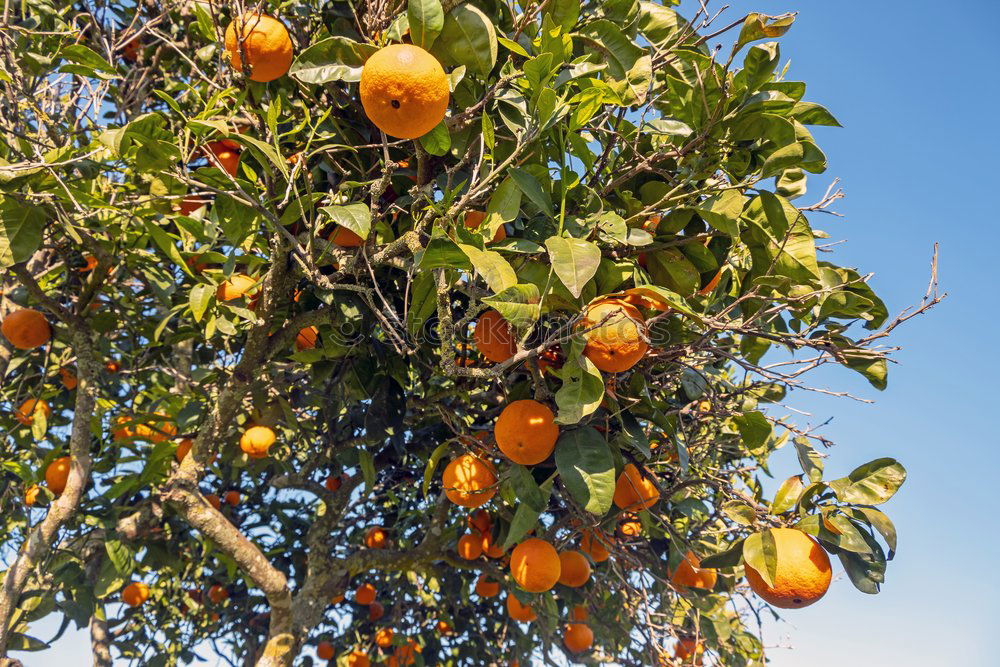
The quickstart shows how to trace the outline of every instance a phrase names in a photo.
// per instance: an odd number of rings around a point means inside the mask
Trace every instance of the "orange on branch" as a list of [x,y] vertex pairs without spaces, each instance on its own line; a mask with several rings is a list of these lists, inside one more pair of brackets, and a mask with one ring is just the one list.
[[507,360],[517,352],[517,345],[511,325],[498,311],[491,309],[484,312],[478,317],[473,334],[473,338],[477,351],[486,359],[495,363],[499,363]]
[[13,415],[17,421],[26,426],[32,426],[36,414],[43,414],[46,420],[51,416],[52,412],[47,402],[43,400],[34,398],[29,398],[22,402],[19,407],[15,409]]
[[316,654],[319,659],[327,661],[333,659],[335,652],[333,644],[327,641],[320,641],[316,647]]
[[365,241],[357,234],[351,230],[338,224],[328,238],[329,242],[341,247],[347,248],[356,247],[363,245]]
[[436,625],[436,629],[438,633],[444,635],[448,635],[452,634],[454,630],[450,624],[443,620],[439,620]]
[[357,649],[352,651],[346,656],[345,663],[346,667],[370,667],[370,660],[366,653]]
[[483,553],[488,557],[492,559],[498,559],[503,557],[505,553],[501,545],[500,545],[493,540],[492,534],[488,532],[482,535],[481,540],[481,548]]
[[525,591],[538,593],[549,590],[559,581],[561,574],[561,562],[558,552],[549,542],[539,538],[529,538],[516,546],[511,553],[510,571],[514,579]]
[[51,327],[43,314],[36,310],[24,308],[12,312],[5,317],[0,325],[0,332],[14,348],[22,350],[34,349],[43,345],[51,339]]
[[46,468],[44,474],[46,485],[51,492],[57,496],[63,492],[67,483],[71,465],[71,460],[69,456],[65,456],[53,460]]
[[590,649],[593,643],[593,633],[591,629],[583,623],[570,623],[565,626],[564,630],[563,641],[564,645],[570,653],[579,653]]
[[385,612],[383,605],[376,601],[368,605],[368,620],[371,622],[377,621],[383,617]]
[[584,354],[599,369],[606,372],[622,372],[631,368],[648,352],[648,345],[646,341],[647,331],[641,312],[634,306],[620,299],[602,299],[589,305],[578,325],[581,330],[592,329],[583,334],[586,340]]
[[376,589],[370,583],[364,583],[357,587],[355,591],[355,601],[361,605],[370,605],[375,601],[376,595]]
[[202,151],[208,160],[210,166],[221,169],[232,176],[236,176],[240,157],[239,151],[232,149],[223,141],[211,141],[206,144]]
[[145,419],[145,423],[136,424],[132,435],[137,438],[143,439],[153,443],[158,443],[169,439],[176,435],[177,431],[177,427],[172,418],[164,413],[157,412]]
[[600,563],[608,560],[610,553],[605,545],[606,539],[603,535],[595,536],[594,531],[584,531],[581,541],[581,550],[591,558],[596,563]]
[[252,278],[244,274],[233,274],[230,278],[219,285],[216,292],[216,297],[218,301],[223,302],[237,300],[250,292],[256,285],[256,281]]
[[229,594],[226,588],[220,584],[216,584],[211,586],[208,592],[208,596],[212,603],[219,605],[229,598]]
[[508,593],[506,604],[509,616],[516,621],[523,622],[530,622],[537,619],[537,615],[533,610],[531,606],[522,604],[513,594]]
[[240,444],[241,450],[251,458],[257,459],[266,457],[270,447],[276,442],[276,435],[272,429],[266,426],[257,425],[249,428],[244,432],[240,439]]
[[469,508],[476,508],[486,503],[495,495],[497,479],[496,471],[492,464],[469,454],[464,454],[452,460],[446,468],[443,474],[443,484],[447,498],[457,505]]
[[532,465],[542,462],[552,454],[559,435],[559,428],[554,422],[554,414],[546,405],[530,399],[521,399],[508,404],[497,419],[494,431],[497,444],[506,457],[512,461],[524,465]]
[[375,633],[374,640],[377,646],[384,648],[391,646],[394,635],[394,630],[391,628],[381,628]]
[[314,326],[310,326],[301,329],[296,336],[295,342],[295,346],[298,351],[308,350],[315,348],[318,340],[318,329]]
[[492,520],[488,510],[480,509],[475,512],[470,514],[467,518],[468,527],[470,531],[477,531],[481,534],[485,534],[491,530],[492,524]]
[[232,67],[237,71],[242,72],[245,64],[249,66],[249,78],[254,81],[267,82],[280,78],[289,70],[293,57],[293,46],[287,29],[281,21],[270,16],[254,12],[247,12],[230,23],[225,32],[225,45],[229,55]]
[[824,596],[829,587],[832,575],[830,561],[826,551],[810,536],[800,530],[788,528],[771,529],[776,549],[776,572],[772,586],[768,585],[754,568],[748,565],[745,569],[746,579],[755,593],[773,606],[781,608],[801,608],[812,604]]
[[617,480],[613,498],[615,505],[624,510],[636,511],[640,509],[647,509],[655,504],[659,499],[659,491],[649,479],[645,478],[634,464],[628,463],[624,468]]
[[499,594],[500,586],[498,582],[492,580],[485,574],[481,574],[477,580],[475,586],[475,591],[480,597],[487,598],[493,597]]
[[150,596],[150,589],[147,584],[140,582],[133,582],[126,586],[122,591],[122,599],[124,603],[131,607],[137,607],[142,605]]
[[384,549],[388,547],[388,537],[385,529],[379,526],[375,526],[367,529],[364,539],[365,546],[371,549]]
[[590,579],[591,573],[591,568],[589,563],[584,555],[579,551],[572,550],[559,553],[561,571],[559,579],[559,583],[568,587],[577,588],[582,586]]
[[457,545],[457,549],[459,556],[466,560],[473,560],[477,559],[483,554],[482,539],[479,535],[466,534],[459,538]]
[[570,611],[570,620],[576,622],[584,622],[589,618],[589,613],[585,605],[575,605]]
[[714,588],[717,580],[716,570],[711,568],[701,568],[699,559],[689,550],[670,576],[670,580],[673,585],[682,591],[688,588],[696,588],[710,590]]
[[239,505],[241,500],[241,495],[238,491],[230,490],[224,494],[224,500],[229,506],[235,507]]
[[205,500],[216,510],[221,510],[221,501],[217,494],[208,493],[210,494],[204,494]]
[[325,480],[324,485],[327,490],[331,492],[335,492],[341,488],[345,475],[341,474],[342,475],[331,475]]
[[[482,211],[474,210],[467,212],[464,217],[464,223],[465,227],[471,230],[476,230],[481,226],[486,217],[486,213]],[[489,243],[495,243],[505,240],[507,237],[506,230],[502,224],[495,233],[493,238]]]
[[367,117],[385,134],[400,139],[416,139],[431,131],[445,118],[450,95],[448,79],[440,63],[429,53],[418,46],[407,44],[392,44],[381,49],[367,59],[362,70],[359,88],[361,101]]
[[701,655],[704,651],[704,647],[702,643],[692,638],[683,638],[678,640],[674,647],[674,658],[683,662],[689,660],[697,665],[701,665]]
[[76,388],[78,384],[78,380],[75,374],[67,367],[60,367],[59,372],[62,385],[68,390],[72,390]]
[[41,488],[36,484],[32,484],[25,489],[24,496],[24,504],[30,507],[34,505],[37,501],[41,493]]

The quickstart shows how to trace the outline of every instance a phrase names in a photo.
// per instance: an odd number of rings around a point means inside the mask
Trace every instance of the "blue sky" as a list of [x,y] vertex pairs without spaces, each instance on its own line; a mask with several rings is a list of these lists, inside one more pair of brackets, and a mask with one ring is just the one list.
[[[830,368],[816,375],[827,386],[877,400],[871,405],[799,392],[788,403],[813,415],[800,420],[815,423],[834,418],[824,432],[838,443],[827,462],[828,478],[834,478],[873,458],[892,455],[906,465],[910,478],[886,508],[899,530],[899,551],[878,597],[856,592],[835,562],[835,581],[828,596],[810,608],[790,612],[783,623],[767,624],[766,643],[795,647],[771,651],[772,665],[824,667],[885,665],[990,667],[997,664],[992,635],[1000,625],[1000,608],[993,569],[1000,558],[1000,533],[992,503],[1000,446],[992,411],[996,409],[992,385],[1000,370],[993,336],[1000,298],[986,271],[998,253],[988,234],[1000,224],[993,199],[994,157],[1000,153],[998,76],[1000,4],[989,0],[964,0],[960,6],[926,0],[732,0],[729,21],[748,9],[774,14],[799,9],[795,27],[781,40],[783,60],[791,60],[788,78],[808,82],[807,99],[827,105],[845,128],[816,128],[814,133],[829,159],[828,173],[810,179],[809,204],[821,196],[832,177],[840,177],[847,196],[837,208],[846,218],[817,217],[813,225],[849,242],[839,245],[833,261],[875,273],[872,284],[893,312],[918,301],[926,287],[933,243],[940,243],[940,281],[949,296],[940,307],[900,328],[889,342],[904,346],[890,370],[888,391],[879,394],[849,370]],[[85,634],[70,634],[41,661],[53,665],[61,658],[77,660],[87,649]],[[793,451],[781,449],[771,460],[778,480],[798,472]],[[48,627],[37,627],[38,636],[52,636]],[[681,10],[688,16],[693,2],[685,0]]]

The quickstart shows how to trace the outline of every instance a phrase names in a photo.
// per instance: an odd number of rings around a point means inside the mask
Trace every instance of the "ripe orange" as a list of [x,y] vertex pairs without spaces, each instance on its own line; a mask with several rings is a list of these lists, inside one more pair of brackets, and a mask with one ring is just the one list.
[[525,590],[529,592],[543,592],[551,589],[561,577],[561,563],[559,555],[555,548],[548,542],[539,538],[529,538],[516,546],[512,551],[510,567],[513,578]]
[[145,419],[145,423],[136,424],[132,435],[137,438],[146,440],[153,443],[158,443],[169,439],[176,435],[177,431],[177,427],[170,416],[161,412],[157,412]]
[[399,665],[411,665],[415,663],[415,653],[422,652],[422,647],[412,638],[407,638],[406,645],[397,647],[393,654],[388,661],[389,667],[395,667]]
[[801,608],[814,603],[826,594],[831,581],[831,567],[828,555],[814,539],[802,531],[789,528],[770,529],[776,545],[777,566],[773,586],[768,586],[755,569],[749,566],[745,568],[746,578],[754,592],[770,604],[780,608]]
[[72,390],[76,388],[78,384],[77,376],[67,367],[63,367],[58,370],[61,378],[61,382],[67,390]]
[[504,551],[501,545],[494,542],[491,533],[485,533],[481,539],[481,548],[483,553],[488,557],[492,559],[498,559],[504,556]]
[[185,438],[179,443],[175,453],[175,459],[179,462],[183,460],[189,453],[193,445],[193,440],[189,438]]
[[316,650],[316,654],[319,659],[330,661],[334,656],[334,647],[329,641],[322,641],[317,644]]
[[344,475],[337,475],[335,476],[331,476],[326,479],[324,483],[325,488],[332,492],[338,491],[343,482]]
[[209,599],[215,604],[220,604],[229,598],[229,594],[226,588],[216,583],[215,585],[211,586],[208,592]]
[[448,465],[443,474],[443,485],[448,499],[455,504],[469,508],[476,508],[486,503],[495,495],[497,479],[496,471],[492,464],[469,454],[464,454],[452,460]]
[[105,362],[104,367],[106,371],[113,374],[119,372],[120,368],[120,364],[115,360],[109,360]]
[[375,634],[374,638],[376,645],[382,648],[386,648],[392,645],[392,642],[394,634],[394,630],[391,628],[380,628]]
[[36,413],[41,413],[45,416],[46,420],[51,416],[52,412],[46,401],[40,399],[30,398],[22,402],[19,407],[15,409],[13,415],[17,421],[26,426],[32,426]]
[[581,543],[581,550],[591,558],[596,563],[600,563],[606,561],[609,557],[609,552],[605,544],[607,538],[602,535],[595,536],[592,531],[585,531],[582,536]]
[[[487,215],[482,211],[473,210],[467,212],[464,218],[464,224],[466,228],[474,230],[479,228]],[[507,238],[505,227],[501,225],[495,233],[491,243],[503,241]]]
[[385,549],[388,545],[388,537],[386,531],[381,527],[375,526],[370,528],[369,528],[365,535],[364,540],[365,545],[371,549]]
[[147,584],[140,582],[133,582],[126,586],[122,591],[122,601],[131,607],[137,607],[143,604],[149,598],[150,590]]
[[497,363],[505,361],[514,355],[517,351],[517,346],[511,326],[498,311],[492,309],[484,312],[478,317],[473,335],[476,348],[481,355],[488,360]]
[[221,169],[230,175],[234,177],[237,173],[240,156],[239,151],[233,149],[223,141],[211,141],[206,144],[201,152],[207,157],[209,165]]
[[375,601],[376,593],[376,589],[370,584],[366,583],[357,587],[355,594],[355,600],[358,604],[365,605],[370,605]]
[[251,458],[259,459],[267,456],[269,448],[273,445],[276,440],[276,436],[273,430],[266,426],[257,425],[247,429],[241,437],[240,442],[241,450]]
[[629,514],[622,518],[622,520],[619,524],[618,529],[621,534],[626,537],[636,537],[640,535],[642,531],[642,526],[637,517],[633,514]]
[[341,594],[331,597],[330,604],[332,605],[336,605],[343,601],[345,598],[344,594]]
[[494,432],[498,446],[507,458],[516,463],[524,465],[532,465],[542,462],[552,454],[559,435],[559,428],[554,422],[554,414],[546,405],[530,399],[521,399],[508,404],[497,419]]
[[15,311],[6,316],[0,324],[0,332],[16,349],[27,350],[40,347],[51,339],[51,328],[43,314],[36,310],[24,308]]
[[370,120],[387,135],[401,139],[415,139],[429,132],[443,120],[449,103],[449,85],[447,76],[440,64],[432,55],[418,46],[406,44],[393,44],[380,49],[367,60],[361,74],[359,90],[364,111]]
[[244,274],[233,274],[230,278],[219,285],[216,294],[217,301],[232,301],[242,297],[249,292],[256,285],[256,281],[252,278]]
[[589,579],[591,575],[591,567],[585,556],[579,551],[572,550],[570,551],[565,551],[559,554],[561,571],[559,579],[559,583],[569,587],[576,588],[584,585]]
[[368,618],[370,622],[376,621],[383,617],[384,613],[384,609],[383,605],[376,601],[371,603],[368,607]]
[[482,544],[482,537],[470,534],[465,534],[458,540],[457,549],[459,556],[466,560],[474,560],[480,557],[483,553]]
[[716,570],[711,568],[700,568],[700,560],[689,550],[670,577],[670,581],[681,591],[691,588],[705,589],[710,590],[714,588],[717,580]]
[[220,510],[221,506],[221,502],[219,497],[215,494],[210,493],[204,495],[205,500],[216,510]]
[[229,506],[235,507],[239,505],[241,500],[241,495],[238,491],[230,490],[224,494],[224,500]]
[[329,242],[344,248],[357,247],[363,245],[365,241],[357,234],[349,229],[338,225],[328,238]]
[[44,475],[47,486],[52,493],[57,496],[61,494],[64,490],[69,476],[71,460],[69,456],[65,456],[53,460],[46,468]]
[[624,468],[617,480],[615,491],[613,498],[615,505],[622,509],[633,511],[641,509],[647,509],[655,504],[659,499],[659,492],[652,482],[644,477],[634,464],[628,463]]
[[484,573],[477,580],[475,587],[475,591],[480,597],[487,598],[493,597],[499,594],[500,586],[498,582],[490,580]]
[[436,628],[439,633],[443,635],[449,635],[453,633],[453,629],[451,625],[443,620],[439,620],[436,625]]
[[347,656],[345,662],[346,667],[370,667],[370,661],[367,654],[359,650],[352,650]]
[[530,605],[524,605],[512,594],[508,594],[506,603],[509,616],[516,621],[523,622],[530,622],[537,619],[537,615]]
[[683,638],[678,640],[674,647],[674,658],[682,662],[693,658],[692,664],[701,664],[701,660],[700,656],[704,651],[704,647],[702,643],[692,638]]
[[295,340],[295,346],[298,351],[308,350],[315,348],[318,338],[318,330],[314,325],[301,329],[298,333]]
[[40,487],[36,484],[32,484],[25,490],[24,497],[24,502],[28,507],[32,506],[36,503],[41,491]]
[[570,612],[570,620],[576,622],[584,622],[589,618],[589,613],[585,605],[575,605]]
[[477,531],[481,534],[485,534],[491,530],[492,522],[489,512],[483,509],[480,509],[468,516],[467,520],[470,531]]
[[230,57],[231,64],[236,71],[243,72],[243,53],[250,68],[249,78],[254,81],[267,82],[280,78],[289,70],[293,56],[293,47],[288,31],[282,22],[270,16],[254,12],[247,12],[229,24],[225,33],[225,45]]
[[121,47],[121,57],[126,61],[130,63],[136,63],[140,54],[142,46],[142,42],[140,36],[132,39]]
[[185,197],[176,205],[179,212],[183,215],[190,216],[191,214],[204,206],[208,205],[212,201],[208,198],[203,196],[194,195],[190,195]]
[[593,632],[588,626],[582,623],[570,623],[565,626],[563,640],[565,646],[570,653],[578,653],[590,649],[593,643]]
[[618,299],[602,299],[589,305],[578,325],[581,330],[596,327],[584,334],[587,342],[583,353],[599,369],[606,372],[623,372],[635,365],[647,353],[648,345],[645,339],[647,332],[642,314],[635,306]]

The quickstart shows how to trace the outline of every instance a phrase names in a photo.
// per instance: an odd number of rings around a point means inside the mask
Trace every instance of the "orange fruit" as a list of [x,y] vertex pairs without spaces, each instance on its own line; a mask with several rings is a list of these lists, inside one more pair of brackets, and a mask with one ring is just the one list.
[[382,648],[386,648],[392,645],[392,641],[394,636],[394,630],[391,628],[383,628],[376,631],[374,638],[376,645]]
[[256,281],[252,278],[244,274],[233,274],[230,278],[219,285],[216,292],[216,297],[218,301],[232,301],[240,298],[247,294],[256,285]]
[[537,619],[537,615],[530,605],[524,605],[512,594],[508,594],[506,603],[509,616],[516,621],[523,622],[530,622]]
[[492,559],[500,559],[505,553],[502,547],[494,542],[491,533],[485,533],[481,539],[481,548],[483,553],[488,557]]
[[[188,195],[181,200],[177,206],[178,211],[183,215],[189,216],[194,212],[210,203],[212,201],[205,196],[192,195]],[[235,168],[232,172],[235,173]]]
[[86,255],[84,258],[85,266],[76,270],[81,273],[86,273],[92,271],[97,265],[98,261],[96,257],[92,255]]
[[58,370],[61,378],[61,382],[67,390],[72,390],[76,388],[78,384],[77,376],[67,367],[63,367]]
[[358,604],[365,605],[370,605],[375,601],[376,593],[376,589],[370,584],[366,583],[357,587],[355,594],[355,600]]
[[216,583],[215,585],[211,586],[208,592],[209,599],[215,604],[220,604],[229,598],[229,594],[226,588]]
[[384,609],[383,605],[376,601],[371,603],[368,607],[368,617],[370,622],[376,621],[383,617],[384,613]]
[[506,457],[512,461],[524,465],[532,465],[542,462],[552,454],[559,435],[559,428],[554,422],[554,414],[546,405],[530,399],[521,399],[508,404],[497,419],[494,431],[497,444]]
[[175,459],[179,462],[183,460],[189,453],[193,445],[193,440],[186,438],[179,443],[175,453]]
[[554,547],[548,542],[539,538],[529,538],[516,546],[512,551],[510,566],[512,575],[516,582],[525,590],[529,592],[543,592],[551,589],[561,577],[561,561],[558,553]]
[[51,328],[43,314],[36,310],[24,308],[14,311],[5,317],[0,325],[0,332],[16,349],[27,350],[40,347],[51,339]]
[[338,225],[328,238],[329,242],[344,248],[357,247],[363,245],[365,241],[356,233],[345,227]]
[[568,651],[572,653],[578,653],[590,649],[593,643],[593,632],[588,626],[582,623],[568,623],[564,629],[563,642]]
[[470,514],[467,519],[468,525],[470,531],[477,531],[481,534],[485,534],[491,530],[492,522],[489,512],[483,509],[480,509],[475,512]]
[[445,635],[449,635],[453,633],[453,629],[450,624],[443,620],[439,620],[436,625],[436,628],[439,633]]
[[137,63],[142,46],[141,42],[141,38],[137,37],[130,40],[120,48],[122,58],[130,63]]
[[44,475],[47,486],[52,493],[57,496],[61,494],[65,488],[68,478],[70,470],[71,460],[69,456],[64,456],[53,460],[46,468]]
[[587,342],[583,353],[599,369],[606,372],[622,372],[631,368],[646,354],[648,347],[646,340],[647,330],[641,313],[635,306],[618,299],[601,299],[587,307],[578,325],[579,329],[592,329],[583,334]]
[[581,550],[589,556],[596,563],[600,563],[606,561],[609,557],[609,552],[605,544],[606,540],[602,535],[596,537],[592,531],[584,531],[581,541]]
[[511,326],[498,311],[491,309],[482,313],[477,320],[473,335],[476,348],[481,355],[488,360],[497,363],[505,361],[514,355],[517,351],[517,346]]
[[459,556],[466,560],[474,560],[480,557],[483,553],[482,544],[482,538],[471,534],[465,534],[458,540],[457,549]]
[[249,77],[252,81],[268,82],[281,77],[289,70],[293,56],[293,47],[288,31],[282,22],[270,16],[256,12],[246,12],[240,17],[231,22],[225,31],[225,45],[229,55],[232,67],[239,72],[243,71],[243,54],[250,69]]
[[230,175],[234,177],[237,173],[240,156],[239,151],[232,149],[228,144],[223,141],[211,141],[206,144],[202,151],[208,160],[209,165],[221,169]]
[[634,511],[641,509],[647,509],[655,504],[659,499],[659,491],[650,480],[645,478],[634,464],[629,463],[625,465],[624,469],[617,479],[615,491],[613,498],[615,505],[622,509]]
[[702,643],[692,638],[683,638],[678,640],[674,647],[674,658],[681,661],[686,661],[690,658],[694,658],[693,664],[701,664],[700,654],[704,653],[704,647]]
[[140,582],[133,582],[126,586],[122,591],[121,595],[123,602],[131,607],[137,607],[143,604],[149,598],[150,590],[147,584]]
[[348,667],[370,667],[370,660],[365,652],[358,650],[353,650],[346,656],[345,665]]
[[330,601],[331,605],[336,605],[343,601],[346,597],[342,594],[332,596]]
[[40,399],[30,398],[22,402],[19,407],[15,409],[13,414],[16,420],[22,424],[30,427],[34,421],[35,414],[41,412],[47,420],[51,416],[52,412],[46,401]]
[[146,423],[142,423],[136,424],[132,435],[137,438],[144,439],[153,443],[158,443],[169,439],[176,435],[177,428],[171,417],[161,412],[157,412],[146,418]]
[[559,554],[561,572],[558,581],[559,583],[569,587],[576,588],[584,585],[589,579],[591,575],[591,567],[585,556],[579,551],[572,550],[570,551],[565,551]]
[[710,590],[714,588],[717,580],[716,570],[711,568],[700,568],[700,562],[693,552],[688,551],[673,573],[671,573],[670,580],[681,592],[689,588],[697,588]]
[[831,565],[827,553],[812,537],[799,530],[788,528],[770,529],[775,541],[777,566],[773,586],[767,585],[755,569],[749,566],[745,568],[746,579],[755,593],[773,606],[781,608],[801,608],[814,603],[826,594],[831,581]]
[[120,368],[120,364],[114,360],[110,360],[105,362],[104,367],[106,371],[113,374],[119,372]]
[[215,494],[208,493],[204,495],[205,500],[216,510],[220,510],[221,506],[221,502],[219,497]]
[[41,491],[40,487],[36,484],[32,484],[25,490],[24,497],[24,503],[28,506],[32,506],[36,503]]
[[[478,229],[487,215],[482,211],[473,210],[466,213],[464,219],[464,224],[466,228],[473,230]],[[503,241],[507,238],[505,227],[501,225],[495,233],[491,243]]]
[[475,591],[478,596],[485,598],[490,598],[499,594],[500,586],[498,582],[490,580],[485,573],[479,576],[475,585]]
[[314,326],[309,326],[300,330],[296,336],[295,342],[295,346],[298,351],[308,350],[315,348],[318,338],[318,329]]
[[380,49],[367,60],[362,71],[359,88],[361,101],[367,117],[385,134],[400,139],[416,139],[431,131],[444,119],[450,96],[448,78],[437,59],[420,47],[408,44],[393,44]]
[[413,638],[408,638],[406,645],[397,647],[389,661],[389,665],[411,665],[415,663],[415,652],[422,652],[422,649]]
[[492,464],[469,454],[464,454],[452,460],[448,465],[443,474],[443,483],[447,498],[456,504],[468,508],[476,508],[486,503],[495,495],[497,479],[496,471]]
[[367,547],[373,549],[383,549],[388,547],[388,539],[386,531],[382,527],[376,526],[368,529],[364,538],[364,542]]
[[333,492],[337,491],[342,486],[343,480],[344,475],[339,475],[335,476],[330,476],[325,480],[324,485],[329,491]]
[[224,501],[229,505],[233,507],[238,506],[241,500],[241,495],[238,491],[232,490],[224,493]]
[[317,644],[316,650],[316,654],[319,659],[330,661],[334,656],[334,647],[329,641],[322,641]]
[[259,459],[267,456],[269,448],[273,445],[276,440],[276,436],[273,430],[266,426],[257,425],[248,428],[240,438],[240,444],[241,450],[251,458]]
[[585,605],[575,605],[570,612],[570,620],[577,622],[583,622],[587,620],[589,616],[589,613]]
[[640,535],[642,531],[642,526],[635,515],[625,515],[619,524],[618,529],[621,534],[626,537],[636,537]]

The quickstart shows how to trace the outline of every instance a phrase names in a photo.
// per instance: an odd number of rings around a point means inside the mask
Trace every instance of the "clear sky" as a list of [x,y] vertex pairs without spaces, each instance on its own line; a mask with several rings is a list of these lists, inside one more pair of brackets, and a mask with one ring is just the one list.
[[[910,474],[899,494],[885,507],[899,530],[899,549],[879,596],[867,596],[854,589],[835,560],[835,581],[828,596],[811,608],[789,612],[784,622],[767,626],[767,644],[794,647],[769,652],[776,667],[826,667],[882,665],[992,667],[998,664],[994,642],[1000,619],[995,570],[1000,557],[1000,533],[993,503],[1000,458],[992,384],[1000,370],[995,337],[1000,299],[986,269],[998,259],[989,229],[999,230],[995,160],[1000,151],[998,74],[1000,6],[995,0],[961,0],[951,3],[914,0],[731,0],[730,21],[740,12],[755,10],[775,14],[798,9],[798,21],[781,41],[783,59],[792,61],[788,78],[809,82],[806,99],[827,105],[845,128],[813,128],[831,166],[825,176],[811,177],[806,202],[818,200],[832,177],[840,177],[847,196],[837,208],[846,218],[818,217],[813,225],[849,242],[838,246],[833,261],[876,273],[872,283],[893,312],[918,301],[926,287],[932,245],[940,242],[940,281],[949,296],[940,307],[897,330],[890,342],[904,346],[890,370],[888,391],[879,394],[852,372],[831,368],[818,376],[826,385],[877,400],[873,405],[803,393],[793,394],[788,403],[813,415],[801,420],[815,423],[834,418],[824,432],[838,443],[827,463],[828,478],[844,475],[857,465],[880,456],[896,456]],[[85,634],[69,634],[40,660],[25,654],[28,664],[77,664],[88,649]],[[798,472],[792,450],[781,450],[771,460],[778,479]],[[33,628],[41,638],[52,634],[48,623]],[[684,0],[681,11],[689,16],[695,2]]]

